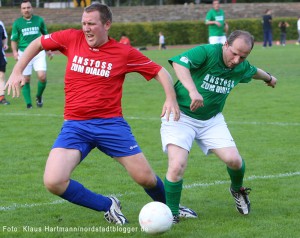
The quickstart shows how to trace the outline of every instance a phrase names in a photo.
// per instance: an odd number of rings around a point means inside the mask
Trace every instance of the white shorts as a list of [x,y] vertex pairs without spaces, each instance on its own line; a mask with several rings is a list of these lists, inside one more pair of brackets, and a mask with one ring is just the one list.
[[213,36],[209,37],[209,44],[215,44],[219,43],[224,44],[226,41],[226,36]]
[[237,147],[230,133],[222,113],[217,114],[216,116],[208,120],[203,121],[192,118],[186,115],[181,112],[179,121],[174,121],[171,114],[170,119],[168,122],[164,116],[161,120],[162,121],[160,133],[161,131],[162,148],[165,153],[167,153],[167,144],[173,144],[183,148],[190,152],[194,139],[200,148],[201,148],[205,155],[211,154],[211,149],[215,149],[229,147]]
[[[27,76],[32,74],[32,69],[34,69],[36,71],[45,71],[47,70],[46,57],[46,52],[43,50],[30,61],[26,67],[23,72],[23,75]],[[18,58],[20,58],[24,52],[18,50]]]

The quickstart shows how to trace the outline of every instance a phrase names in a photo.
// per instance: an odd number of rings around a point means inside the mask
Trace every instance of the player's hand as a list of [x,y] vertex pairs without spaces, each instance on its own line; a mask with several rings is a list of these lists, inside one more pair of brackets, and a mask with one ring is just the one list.
[[191,92],[190,95],[191,100],[190,109],[192,111],[196,111],[199,107],[203,107],[204,106],[203,102],[203,98],[201,94],[199,93],[197,92],[199,91],[193,91],[195,92]]
[[221,23],[217,21],[215,21],[215,23],[219,28],[221,25]]
[[50,60],[52,60],[54,56],[54,54],[50,49],[47,53]]
[[277,78],[275,78],[272,74],[272,79],[269,83],[265,82],[267,85],[268,86],[273,87],[271,88],[275,88],[275,87],[277,83]]
[[171,100],[173,101],[166,101],[164,105],[162,110],[161,117],[166,116],[166,120],[169,121],[169,119],[172,112],[173,115],[173,119],[174,121],[178,121],[180,117],[180,110],[178,104],[176,100]]
[[12,91],[12,97],[19,97],[20,95],[20,90],[23,85],[24,87],[25,81],[25,79],[23,75],[21,74],[16,74],[13,72],[10,76],[6,84],[5,85],[5,91],[7,88],[7,94],[10,95]]
[[18,54],[19,53],[15,52],[13,54],[14,59],[17,61],[18,61]]

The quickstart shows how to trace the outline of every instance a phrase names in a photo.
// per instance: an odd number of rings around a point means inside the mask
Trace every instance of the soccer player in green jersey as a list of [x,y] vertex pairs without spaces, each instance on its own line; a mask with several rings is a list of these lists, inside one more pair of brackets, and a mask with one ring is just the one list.
[[169,164],[165,180],[166,202],[173,214],[175,223],[179,222],[178,213],[178,205],[180,201],[183,183],[183,178],[187,163],[188,156],[194,140],[206,156],[212,152],[225,163],[231,180],[230,192],[234,198],[238,212],[246,216],[250,211],[250,202],[248,198],[249,188],[243,187],[243,181],[245,170],[245,163],[240,154],[230,133],[222,113],[225,102],[232,89],[239,83],[247,83],[254,79],[262,80],[266,85],[274,88],[277,82],[276,78],[263,70],[251,65],[246,59],[253,47],[254,43],[254,38],[249,32],[237,30],[231,33],[225,44],[209,44],[198,46],[170,59],[169,62],[173,67],[179,80],[174,85],[181,113],[179,121],[169,120],[162,118],[161,131],[161,136],[163,149],[168,155]]
[[[39,16],[33,14],[33,9],[31,3],[27,0],[23,0],[21,4],[21,12],[22,16],[14,21],[12,28],[11,42],[11,46],[15,60],[17,60],[20,58],[24,51],[31,42],[40,36],[48,34],[46,26],[44,20]],[[38,55],[31,61],[29,63],[23,72],[26,82],[22,89],[22,92],[28,109],[32,108],[32,104],[30,88],[30,80],[33,68],[37,73],[38,81],[38,85],[36,97],[36,103],[37,107],[43,107],[43,102],[42,95],[46,87],[47,80],[46,77],[46,72],[47,68],[46,61],[46,51],[41,51],[39,55]],[[52,53],[48,50],[48,55],[52,60]]]
[[225,15],[224,11],[220,8],[220,4],[218,0],[214,0],[212,3],[213,7],[207,12],[205,20],[205,24],[208,25],[209,39],[209,43],[212,44],[220,43],[224,44],[226,40],[226,34],[228,30],[228,25],[225,20]]

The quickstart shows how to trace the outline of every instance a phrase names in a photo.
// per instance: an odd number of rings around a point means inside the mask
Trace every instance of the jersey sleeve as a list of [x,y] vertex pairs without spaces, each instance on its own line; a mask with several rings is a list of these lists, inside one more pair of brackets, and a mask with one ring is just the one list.
[[55,32],[42,36],[41,41],[42,45],[45,50],[57,50],[62,52],[63,54],[68,48],[68,42],[70,42],[70,40],[69,38],[73,36],[72,34],[72,30],[68,29],[70,30],[63,30]]
[[251,81],[253,77],[257,72],[257,67],[256,67],[252,65],[247,61],[244,61],[245,72],[240,83],[247,83]]
[[140,73],[146,80],[150,80],[156,76],[161,69],[162,67],[144,55],[139,51],[132,47],[130,47],[127,64],[127,73],[134,72]]
[[1,21],[0,20],[0,24],[2,27],[4,32],[5,38],[6,39],[8,37],[5,27],[4,23]]
[[13,23],[11,37],[12,42],[13,41],[17,42],[19,39],[19,34],[16,21]]
[[1,37],[0,35],[1,39],[1,40],[5,40],[6,39],[4,30],[1,24],[0,25],[0,29]]
[[215,20],[213,19],[212,18],[212,12],[213,11],[209,10],[206,15],[205,22]]
[[204,48],[200,46],[198,46],[187,51],[174,57],[169,59],[169,63],[172,65],[173,61],[174,62],[183,66],[189,69],[193,69],[200,68],[201,66],[205,61],[207,54]]

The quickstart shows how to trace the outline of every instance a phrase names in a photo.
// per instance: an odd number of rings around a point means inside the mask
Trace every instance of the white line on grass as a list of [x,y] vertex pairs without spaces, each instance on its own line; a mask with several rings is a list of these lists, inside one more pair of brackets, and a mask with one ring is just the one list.
[[2,116],[23,116],[38,117],[63,117],[63,115],[51,114],[39,114],[23,113],[1,113]]
[[[229,124],[238,125],[242,124],[247,125],[266,125],[285,126],[300,126],[300,123],[296,122],[292,123],[294,122],[244,122],[228,121],[227,123]],[[17,116],[44,117],[63,117],[63,115],[51,114],[40,114],[22,113],[1,113],[1,116]],[[143,120],[158,121],[161,119],[158,117],[147,117],[125,116],[125,119],[132,120]]]
[[[295,176],[299,176],[300,175],[300,171],[298,172],[293,172],[282,174],[275,175],[271,175],[259,176],[253,175],[249,177],[244,179],[244,181],[248,181],[260,179],[275,179],[279,178]],[[228,184],[230,183],[229,179],[228,181],[217,181],[210,183],[195,183],[188,185],[184,185],[184,188],[187,189],[193,188],[196,187],[206,187],[223,184]]]
[[[65,203],[67,201],[60,199],[62,200],[56,200],[51,202],[45,203],[22,204],[17,204],[15,203],[9,206],[0,206],[0,211],[6,211],[15,210],[21,208],[29,208],[41,206],[45,206],[59,204]],[[300,175],[300,171],[296,172],[291,172],[282,174],[272,175],[267,175],[259,176],[253,175],[249,177],[244,179],[246,181],[256,180],[267,179],[275,179],[289,177],[295,176],[299,176]],[[223,184],[228,184],[231,182],[228,180],[226,180],[221,181],[216,181],[209,183],[195,183],[188,185],[184,185],[184,189],[189,189],[197,187],[208,187]],[[120,197],[127,195],[137,195],[133,192],[125,192],[123,195],[122,193],[116,194],[111,194]]]

